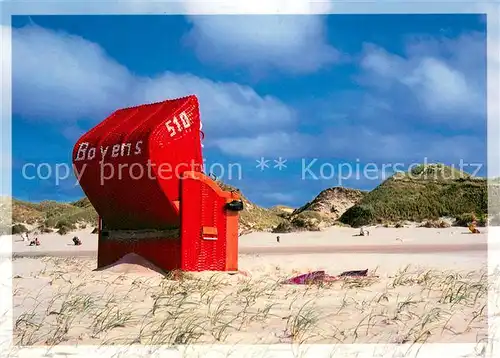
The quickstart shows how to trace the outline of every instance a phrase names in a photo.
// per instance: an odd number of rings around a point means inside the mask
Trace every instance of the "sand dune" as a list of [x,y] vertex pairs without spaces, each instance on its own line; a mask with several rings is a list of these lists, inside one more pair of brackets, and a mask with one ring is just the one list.
[[[175,276],[161,275],[156,268],[133,254],[102,270],[95,271],[96,257],[82,258],[70,257],[14,258],[14,289],[15,343],[28,345],[81,344],[105,344],[232,343],[255,344],[282,343],[371,343],[452,342],[473,343],[484,339],[487,333],[487,256],[485,251],[467,251],[467,245],[486,242],[486,235],[462,235],[463,228],[435,229],[396,229],[372,228],[370,238],[353,237],[357,229],[333,228],[324,232],[281,235],[281,244],[276,243],[274,234],[257,233],[242,237],[239,242],[242,249],[266,249],[264,253],[240,254],[240,274],[231,275],[213,272],[185,273]],[[416,246],[443,244],[463,245],[465,251],[431,254],[303,253],[306,248],[321,245],[332,248],[344,246],[361,247],[382,245],[394,247],[408,244]],[[318,285],[283,285],[282,280],[304,272],[323,270],[334,276],[345,271],[364,269],[380,277],[373,279],[350,279]],[[47,236],[42,237],[42,247],[35,248],[13,243],[18,252],[50,249],[60,253],[74,254],[83,247],[66,246],[71,237]],[[79,234],[87,251],[96,245],[96,236]],[[270,252],[276,245],[297,251],[286,255]]]
[[[248,272],[247,276],[208,272],[184,274],[176,280],[163,276],[114,270],[93,271],[95,260],[82,258],[22,258],[14,260],[14,289],[15,343],[20,344],[104,344],[231,343],[262,344],[295,342],[332,344],[340,342],[349,343],[457,342],[472,343],[485,337],[487,330],[486,310],[487,284],[484,257],[471,255],[441,255],[438,261],[427,255],[404,256],[400,255],[324,255],[273,256],[240,255],[240,267]],[[365,268],[380,276],[375,280],[353,279],[321,285],[301,286],[279,284],[281,280],[308,270],[323,269],[334,275],[346,270]]]
[[124,256],[120,259],[114,263],[104,267],[93,270],[96,271],[102,271],[125,274],[129,274],[152,275],[157,274],[164,275],[165,272],[144,258],[134,253],[131,253]]

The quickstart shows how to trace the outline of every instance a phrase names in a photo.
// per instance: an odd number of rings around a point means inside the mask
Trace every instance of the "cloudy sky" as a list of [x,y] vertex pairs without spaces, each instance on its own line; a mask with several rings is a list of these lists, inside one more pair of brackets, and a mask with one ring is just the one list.
[[[366,189],[374,188],[396,167],[401,169],[417,162],[442,162],[459,166],[461,162],[472,165],[464,168],[479,175],[486,175],[486,22],[482,15],[432,15],[210,16],[15,16],[12,21],[13,90],[13,197],[37,201],[45,199],[68,200],[79,198],[82,194],[73,176],[66,177],[64,165],[71,166],[71,151],[77,138],[118,108],[194,94],[198,96],[205,135],[204,150],[207,168],[223,179],[241,188],[249,198],[264,206],[277,204],[300,205],[311,199],[322,189],[338,185]],[[267,168],[255,168],[261,156],[269,160]],[[280,156],[287,167],[274,168]],[[42,177],[33,179],[38,165]],[[26,163],[34,163],[23,173],[22,168]],[[476,163],[484,165],[478,173]],[[55,178],[58,166],[60,179]]]

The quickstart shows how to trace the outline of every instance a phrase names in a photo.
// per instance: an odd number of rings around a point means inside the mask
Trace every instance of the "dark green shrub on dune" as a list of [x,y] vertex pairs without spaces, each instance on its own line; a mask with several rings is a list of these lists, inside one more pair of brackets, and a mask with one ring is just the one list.
[[421,222],[427,220],[435,221],[442,217],[457,217],[464,214],[473,213],[484,222],[484,217],[488,210],[488,191],[487,180],[474,178],[467,174],[439,164],[439,165],[418,166],[408,173],[398,173],[385,181],[369,193],[356,205],[352,207],[340,218],[341,222],[354,226],[358,226],[388,222],[410,221]]

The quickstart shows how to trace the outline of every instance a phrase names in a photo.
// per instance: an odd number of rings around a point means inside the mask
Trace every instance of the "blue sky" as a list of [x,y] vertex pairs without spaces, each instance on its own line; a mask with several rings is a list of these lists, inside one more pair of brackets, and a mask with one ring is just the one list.
[[[323,189],[338,185],[371,190],[391,173],[391,165],[401,169],[415,162],[478,163],[483,165],[477,175],[486,175],[486,21],[481,15],[440,15],[204,16],[15,16],[12,21],[13,91],[13,195],[18,198],[37,201],[46,199],[73,200],[83,195],[73,176],[65,178],[63,165],[71,166],[71,151],[77,138],[118,108],[193,94],[198,96],[205,135],[204,152],[208,169],[215,163],[222,163],[225,173],[213,166],[215,174],[240,188],[252,200],[264,206],[279,204],[298,206],[311,199]],[[28,179],[21,171],[26,162],[44,166],[40,173],[45,177],[50,166],[53,175],[46,179]],[[268,158],[270,167],[260,171],[255,160]],[[286,158],[286,167],[279,171],[272,160]],[[62,177],[58,182],[54,170],[58,163]],[[32,165],[26,172],[27,176],[37,175]],[[471,173],[478,167],[465,167]],[[309,175],[303,175],[309,163]],[[352,164],[351,176],[347,164]],[[241,178],[236,168],[241,166]]]

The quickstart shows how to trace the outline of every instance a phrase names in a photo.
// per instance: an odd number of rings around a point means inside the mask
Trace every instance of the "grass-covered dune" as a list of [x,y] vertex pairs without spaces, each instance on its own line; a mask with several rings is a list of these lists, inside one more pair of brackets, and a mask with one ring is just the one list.
[[421,165],[406,173],[398,173],[389,178],[367,194],[360,202],[349,209],[341,216],[340,221],[355,227],[366,225],[390,222],[407,221],[414,221],[419,222],[431,219],[438,219],[442,217],[453,217],[459,219],[463,217],[464,221],[470,220],[474,215],[479,221],[484,222],[488,209],[488,184],[486,179],[473,177],[468,174],[441,164],[431,164],[429,165]]

